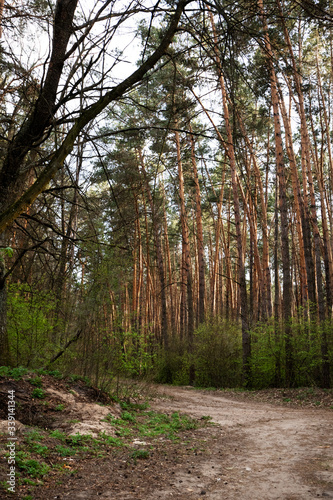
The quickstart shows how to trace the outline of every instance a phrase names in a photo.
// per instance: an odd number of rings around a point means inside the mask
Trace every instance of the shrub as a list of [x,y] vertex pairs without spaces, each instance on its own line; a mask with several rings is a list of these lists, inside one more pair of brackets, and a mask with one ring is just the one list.
[[32,392],[32,397],[35,398],[40,399],[44,399],[46,395],[44,390],[40,388],[35,388]]
[[40,366],[43,359],[48,359],[50,355],[50,332],[52,332],[55,326],[52,321],[52,313],[54,310],[56,302],[54,296],[49,292],[43,292],[36,290],[32,291],[30,285],[26,284],[11,284],[8,288],[8,333],[11,350],[11,355],[17,364],[21,364],[27,366]]
[[195,385],[205,387],[235,387],[241,385],[242,354],[241,333],[240,327],[237,323],[233,323],[226,320],[217,320],[201,324],[195,333],[194,348]]

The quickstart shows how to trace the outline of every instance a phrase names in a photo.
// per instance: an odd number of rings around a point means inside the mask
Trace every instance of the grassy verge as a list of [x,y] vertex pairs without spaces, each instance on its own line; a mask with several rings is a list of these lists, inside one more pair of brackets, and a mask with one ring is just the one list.
[[[85,461],[92,460],[104,460],[111,456],[117,456],[133,465],[150,457],[162,440],[172,446],[183,439],[191,441],[191,436],[185,437],[187,431],[191,431],[208,424],[209,417],[197,420],[176,412],[169,414],[159,413],[151,410],[147,402],[135,402],[119,401],[121,409],[120,417],[116,418],[110,414],[105,418],[110,424],[110,435],[102,432],[96,437],[81,434],[69,435],[62,431],[60,425],[55,429],[50,429],[34,426],[26,426],[16,443],[15,469],[18,498],[29,500],[34,498],[34,493],[52,482],[62,483],[66,477],[76,474]],[[50,381],[50,373],[46,379],[39,374],[19,370],[6,373],[7,377],[21,381],[22,387],[26,387],[28,381],[32,388],[31,396],[34,406],[41,411],[48,403],[45,399],[46,380]],[[9,453],[6,447],[7,435],[0,435],[0,442],[1,450],[4,461],[1,472],[7,472]],[[9,494],[6,481],[2,481],[0,485],[0,498],[9,498]],[[57,404],[53,409],[65,422],[67,418],[62,404]]]

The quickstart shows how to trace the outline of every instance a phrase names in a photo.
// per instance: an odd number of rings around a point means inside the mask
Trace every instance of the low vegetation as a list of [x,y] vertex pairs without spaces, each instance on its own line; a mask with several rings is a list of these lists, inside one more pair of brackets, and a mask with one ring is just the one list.
[[[148,400],[129,397],[129,390],[136,397],[136,391],[128,387],[126,399],[121,399],[103,393],[105,404],[99,399],[99,404],[110,408],[110,413],[105,419],[110,425],[110,432],[101,432],[96,436],[79,434],[69,434],[61,428],[61,424],[75,422],[68,419],[67,405],[57,403],[46,390],[50,388],[61,390],[65,387],[68,394],[76,392],[72,389],[78,384],[87,391],[95,389],[90,387],[77,376],[65,377],[45,371],[36,372],[31,370],[0,367],[0,386],[10,383],[15,385],[17,399],[18,415],[24,416],[28,407],[45,416],[41,421],[42,425],[26,425],[19,438],[16,450],[16,478],[19,491],[23,494],[30,494],[50,480],[54,481],[76,473],[81,463],[92,459],[101,460],[113,455],[121,454],[122,459],[135,465],[138,460],[150,458],[161,438],[172,446],[182,441],[186,433],[208,424],[208,419],[196,420],[176,412],[169,414],[155,412],[150,409]],[[1,467],[1,473],[5,473],[9,454],[6,448],[7,437],[0,434],[0,444],[5,460]],[[119,418],[112,416],[112,410],[115,404],[120,408]],[[8,495],[6,481],[2,481],[0,488],[4,495]],[[51,428],[54,415],[59,428]],[[1,418],[6,418],[4,405],[1,409]],[[25,400],[20,400],[20,391],[25,393]],[[26,391],[31,385],[31,393]],[[96,402],[92,397],[90,402]],[[26,495],[18,498],[28,498]],[[97,394],[102,394],[97,389]]]

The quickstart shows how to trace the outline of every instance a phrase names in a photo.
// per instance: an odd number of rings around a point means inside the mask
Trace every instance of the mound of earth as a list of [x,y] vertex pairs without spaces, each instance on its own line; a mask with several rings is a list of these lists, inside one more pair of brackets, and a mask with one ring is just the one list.
[[[17,418],[21,423],[18,430],[18,444],[34,428],[44,435],[38,444],[40,453],[45,444],[58,450],[58,457],[54,452],[43,459],[46,466],[58,465],[40,479],[27,480],[24,476],[15,498],[35,500],[61,499],[80,500],[97,498],[119,500],[154,500],[158,499],[197,500],[204,498],[211,500],[310,500],[316,498],[333,498],[333,392],[308,388],[293,390],[270,390],[247,393],[199,390],[166,386],[154,386],[153,390],[158,396],[150,401],[150,408],[141,414],[126,412],[106,394],[79,381],[72,382],[41,376],[45,398],[32,397],[39,393],[28,379],[18,381],[5,379],[0,382],[1,419],[7,418],[7,390],[15,390],[17,406]],[[160,429],[176,415],[187,414],[197,425],[185,427],[177,435],[155,434],[146,430],[147,418],[158,413]],[[110,437],[102,442],[97,440],[93,452],[62,456],[64,450],[85,434],[105,436],[107,430],[101,430],[100,425],[105,425]],[[62,446],[55,442],[49,429],[55,429],[64,436]],[[5,458],[0,468],[0,481],[4,479],[8,466]],[[5,500],[13,498],[12,494],[0,491],[0,496]],[[5,449],[7,437],[3,435],[0,439],[0,445]],[[118,447],[119,435],[124,442]],[[85,442],[82,437],[82,451]]]
[[39,379],[40,390],[33,385],[35,378],[26,376],[21,380],[5,379],[0,380],[0,432],[6,432],[8,409],[8,397],[9,391],[14,391],[15,397],[16,431],[22,432],[25,425],[39,427],[45,429],[60,429],[70,435],[78,433],[88,435],[97,436],[100,431],[113,435],[113,429],[111,425],[103,420],[108,414],[118,418],[121,412],[120,406],[113,401],[108,394],[96,388],[87,386],[81,379],[74,382],[67,380],[59,380],[47,375],[42,375]]

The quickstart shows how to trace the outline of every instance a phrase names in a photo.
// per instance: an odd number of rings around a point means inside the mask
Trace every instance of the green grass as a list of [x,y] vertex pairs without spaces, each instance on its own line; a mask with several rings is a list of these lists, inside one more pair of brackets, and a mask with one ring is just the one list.
[[78,433],[74,435],[70,435],[66,437],[66,442],[72,446],[82,446],[92,440],[92,439],[91,435],[82,435]]
[[36,372],[37,374],[42,375],[48,375],[53,377],[57,379],[61,379],[63,378],[63,374],[58,370],[50,370],[38,369]]
[[21,484],[25,484],[30,486],[34,486],[38,485],[38,481],[31,480],[30,478],[24,478],[21,480]]
[[50,437],[54,438],[62,442],[65,442],[67,437],[66,434],[61,431],[56,429],[56,430],[50,432]]
[[134,403],[122,401],[121,403],[120,401],[120,405],[123,411],[124,410],[131,411],[135,411],[140,410],[138,411],[146,410],[149,406],[148,402],[140,403]]
[[[154,438],[162,435],[171,440],[175,440],[179,432],[191,429],[195,429],[197,425],[194,420],[177,412],[170,415],[166,415],[149,410],[148,402],[138,403],[120,401],[122,412],[118,419],[110,415],[105,419],[112,425],[112,436],[103,431],[96,439],[89,435],[67,435],[59,430],[43,431],[33,427],[20,441],[20,450],[16,453],[17,476],[20,484],[27,486],[27,493],[34,492],[33,488],[42,484],[42,479],[52,471],[57,474],[71,474],[76,472],[64,466],[63,458],[75,456],[79,459],[97,457],[103,457],[110,453],[111,448],[129,447],[128,458],[134,460],[150,458],[150,451],[143,449],[133,449],[131,443],[133,436],[138,437],[143,436],[153,438],[150,447],[154,446]],[[28,377],[24,378],[34,387],[31,394],[33,398],[44,400],[46,393],[43,388],[43,381],[42,376],[48,375],[62,377],[61,372],[48,372],[44,370],[32,371],[21,367],[14,369],[6,367],[0,367],[0,375],[19,379],[28,373]],[[65,404],[58,404],[54,407],[52,403],[51,406],[57,411],[65,410]],[[74,375],[70,377],[72,381],[82,380],[82,378]],[[50,404],[46,401],[40,401],[40,405]],[[203,421],[210,417],[202,417]]]
[[64,445],[57,445],[55,448],[55,450],[59,455],[63,457],[67,457],[72,456],[76,454],[76,450],[73,449],[73,448],[62,446]]
[[100,435],[102,440],[109,445],[114,446],[118,446],[116,447],[123,446],[124,444],[124,443],[121,439],[111,436],[107,435],[104,433],[103,433]]
[[[155,412],[150,410],[148,411],[138,410],[138,408],[131,408],[127,403],[126,407],[129,411],[123,411],[120,418],[116,418],[111,415],[107,416],[105,420],[109,422],[115,429],[116,436],[124,438],[130,436],[136,431],[140,436],[153,437],[164,435],[171,439],[177,439],[177,432],[196,428],[197,424],[195,420],[185,415],[179,415],[178,411],[169,416],[165,414]],[[201,418],[204,420],[208,420],[212,417],[206,416]],[[144,407],[147,408],[146,404]]]
[[128,427],[117,426],[116,430],[115,432],[116,436],[121,437],[128,437],[132,435],[132,429],[126,428]]
[[23,453],[17,452],[16,457],[16,464],[19,469],[23,471],[28,475],[33,478],[41,478],[47,474],[51,467],[44,462],[39,462],[38,460],[30,458],[26,453]]
[[161,435],[164,435],[170,439],[174,440],[177,439],[177,434],[178,432],[197,428],[197,424],[195,420],[185,415],[180,416],[178,412],[173,413],[171,416],[151,411],[146,413],[148,417],[149,417],[145,423],[139,426],[139,431],[142,436],[146,436],[153,437]]
[[33,443],[29,445],[29,451],[33,452],[43,457],[47,457],[49,455],[50,451],[48,447],[44,445],[42,445],[38,443]]
[[130,457],[136,459],[145,459],[149,458],[150,454],[149,451],[140,449],[136,449],[138,450],[134,450],[131,454]]
[[40,431],[36,429],[32,429],[34,430],[28,431],[30,432],[26,435],[25,440],[28,444],[29,443],[36,441],[39,441],[43,439],[44,439],[44,437],[40,432]]
[[127,411],[126,411],[121,414],[121,419],[125,421],[134,422],[136,422],[136,417],[131,413]]
[[73,374],[69,378],[70,382],[82,381],[83,382],[88,386],[91,386],[91,382],[89,378],[87,377],[82,376]]

